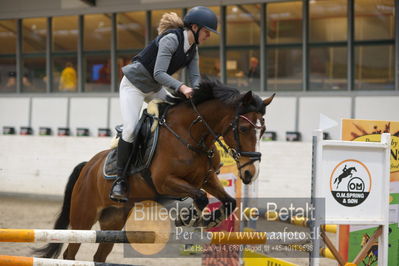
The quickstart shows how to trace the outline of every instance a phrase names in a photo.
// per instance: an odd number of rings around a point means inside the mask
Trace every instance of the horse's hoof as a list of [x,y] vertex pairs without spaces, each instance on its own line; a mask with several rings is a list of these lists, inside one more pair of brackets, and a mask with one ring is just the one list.
[[111,196],[109,196],[111,200],[112,200],[119,203],[125,203],[129,200],[128,199],[127,197],[122,197],[124,196],[120,197],[112,194],[109,195]]

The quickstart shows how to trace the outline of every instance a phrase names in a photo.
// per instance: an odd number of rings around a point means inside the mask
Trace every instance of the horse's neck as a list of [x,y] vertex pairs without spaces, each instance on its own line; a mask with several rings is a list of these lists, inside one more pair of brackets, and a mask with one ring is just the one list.
[[[223,134],[223,133],[233,119],[234,113],[233,109],[221,103],[217,100],[211,100],[213,101],[206,102],[202,104],[198,107],[199,112],[203,118],[213,131],[217,134]],[[198,132],[198,135],[204,135],[210,133],[205,127],[202,127],[202,132]],[[207,141],[209,145],[213,144],[214,140],[210,135]]]
[[[215,134],[222,134],[232,120],[234,115],[234,110],[228,107],[217,100],[212,100],[205,102],[198,105],[197,108],[200,114],[205,121],[210,127]],[[197,141],[201,140],[205,135],[204,143],[208,147],[214,143],[214,139],[207,128],[204,123],[198,122],[193,126],[191,127],[192,123],[198,116],[193,110],[191,106],[184,105],[171,110],[173,113],[171,116],[172,120],[177,119],[177,123],[181,125],[182,129],[187,132],[187,128],[191,130],[189,137]],[[192,114],[190,115],[182,115],[180,114]]]

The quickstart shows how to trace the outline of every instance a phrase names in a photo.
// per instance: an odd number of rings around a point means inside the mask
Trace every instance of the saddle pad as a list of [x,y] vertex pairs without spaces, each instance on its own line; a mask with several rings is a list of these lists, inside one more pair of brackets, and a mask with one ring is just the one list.
[[[133,151],[131,163],[129,167],[128,176],[132,175],[142,171],[150,166],[153,156],[155,152],[158,140],[159,130],[158,125],[152,133],[151,129],[153,118],[145,113],[143,113],[142,121],[139,123],[140,129],[136,138],[137,143],[133,143]],[[103,175],[105,179],[111,180],[117,178],[117,149],[115,148],[108,153],[103,168]]]
[[116,170],[117,160],[117,149],[112,149],[108,154],[105,160],[105,162],[103,168],[103,175],[105,179],[109,180],[113,180],[117,178]]

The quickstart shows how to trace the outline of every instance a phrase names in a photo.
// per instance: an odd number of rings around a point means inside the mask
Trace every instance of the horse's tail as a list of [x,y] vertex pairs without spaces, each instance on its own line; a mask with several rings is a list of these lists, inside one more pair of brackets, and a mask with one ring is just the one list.
[[[71,202],[72,192],[75,184],[79,176],[82,169],[86,164],[88,162],[82,162],[76,166],[70,176],[65,189],[63,204],[60,212],[54,225],[54,229],[67,229],[69,225],[70,219],[69,220]],[[41,248],[34,249],[34,254],[38,255],[44,258],[54,258],[58,257],[62,249],[63,243],[50,243],[45,246]]]

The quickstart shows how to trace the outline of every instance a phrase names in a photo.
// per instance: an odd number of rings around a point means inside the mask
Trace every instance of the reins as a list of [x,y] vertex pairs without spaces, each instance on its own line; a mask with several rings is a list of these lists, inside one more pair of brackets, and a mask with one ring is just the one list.
[[159,124],[160,126],[164,126],[169,131],[188,149],[198,153],[205,153],[209,158],[213,158],[214,154],[214,153],[213,149],[207,150],[206,150],[201,147],[197,147],[200,145],[195,146],[191,144],[187,141],[184,139],[168,125],[165,118],[170,106],[168,105],[164,112],[162,116],[159,120]]

